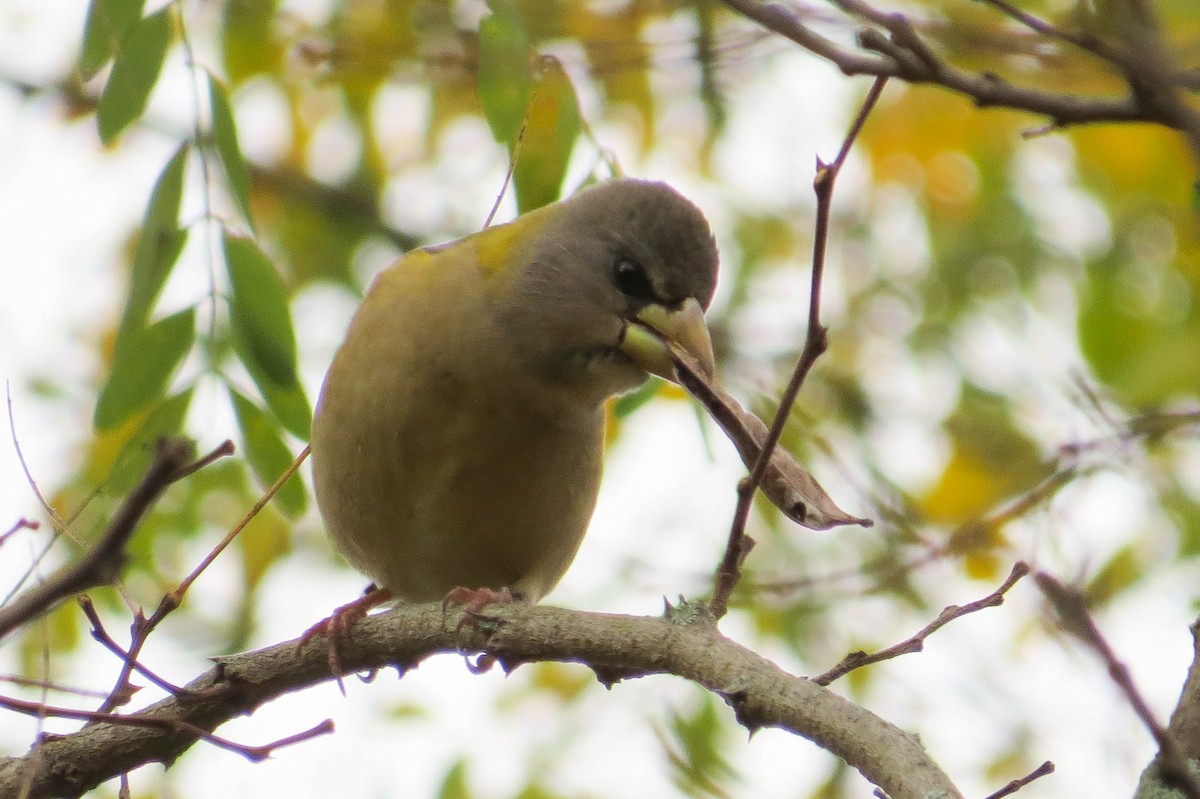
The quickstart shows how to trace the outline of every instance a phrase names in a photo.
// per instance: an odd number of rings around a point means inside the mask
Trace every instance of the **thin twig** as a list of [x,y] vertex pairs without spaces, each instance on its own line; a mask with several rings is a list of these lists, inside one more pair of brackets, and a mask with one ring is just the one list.
[[991,6],[1033,31],[1048,38],[1057,39],[1101,58],[1119,67],[1123,66],[1126,60],[1125,54],[1095,36],[1068,31],[1057,27],[1029,12],[1019,8],[1006,0],[980,0],[983,4]]
[[825,686],[856,669],[903,655],[922,651],[925,640],[935,632],[955,620],[978,611],[1003,604],[1005,595],[1019,580],[1029,573],[1030,568],[1025,562],[1017,562],[1001,585],[988,596],[965,605],[952,605],[947,607],[931,622],[911,637],[895,645],[871,654],[860,651],[850,653],[835,667],[812,679],[815,683]]
[[222,540],[212,549],[195,569],[170,593],[171,601],[177,606],[192,584],[199,576],[258,514],[266,506],[282,487],[296,472],[310,454],[310,447],[306,445],[284,472],[280,475],[274,483]]
[[1163,36],[1161,22],[1150,4],[1141,0],[1126,0],[1123,7],[1118,4],[1117,9],[1125,11],[1118,20],[1130,56],[1123,65],[1133,94],[1143,107],[1159,112],[1165,117],[1166,123],[1182,132],[1187,140],[1196,161],[1200,163],[1200,113],[1183,93],[1176,81],[1177,68],[1171,59],[1170,50]]
[[1037,585],[1056,614],[1061,628],[1076,637],[1096,653],[1104,664],[1110,677],[1159,746],[1159,764],[1164,781],[1181,791],[1190,799],[1200,799],[1200,780],[1188,767],[1188,760],[1179,743],[1158,720],[1134,683],[1127,667],[1119,659],[1095,623],[1079,590],[1060,581],[1045,572],[1039,572],[1033,576]]
[[107,633],[91,599],[84,594],[78,598],[79,605],[91,625],[91,633],[92,637],[129,666],[164,691],[177,697],[184,693],[184,689],[160,677],[154,672],[136,660]]
[[0,707],[16,712],[37,717],[54,717],[125,726],[157,728],[191,735],[225,749],[242,755],[253,762],[265,760],[275,749],[314,738],[333,731],[332,720],[326,720],[310,729],[265,745],[247,746],[216,735],[206,729],[177,718],[136,714],[125,715],[51,706],[41,703],[0,696]]
[[[29,486],[57,532],[67,535],[77,546],[84,546],[83,541],[70,530],[68,525],[59,515],[42,493],[32,475],[25,458],[16,432],[12,398],[10,384],[6,379],[5,383],[8,417],[12,444]],[[1,638],[4,632],[0,631]]]
[[737,505],[725,553],[714,577],[713,597],[708,606],[712,614],[718,621],[727,611],[729,598],[741,574],[741,564],[754,543],[745,533],[753,497],[761,483],[800,389],[813,365],[828,346],[826,330],[820,320],[821,295],[833,186],[852,145],[888,81],[882,76],[874,81],[834,161],[826,165],[819,158],[814,183],[817,202],[807,335],[798,363],[784,392],[756,463],[749,476],[739,484]]
[[241,519],[176,588],[164,595],[158,606],[150,617],[144,616],[140,609],[135,611],[131,629],[131,639],[124,664],[111,692],[97,712],[110,712],[122,703],[123,698],[129,693],[129,681],[147,638],[167,616],[181,605],[188,589],[200,575],[266,505],[295,473],[310,453],[310,448],[306,446],[268,490]]
[[[1054,127],[1101,122],[1152,122],[1179,129],[1180,123],[1172,114],[1132,97],[1084,97],[1014,84],[990,72],[973,72],[955,67],[922,46],[920,55],[893,38],[890,42],[878,28],[867,28],[860,32],[860,43],[864,48],[877,50],[881,55],[869,55],[857,50],[850,50],[807,27],[799,16],[781,3],[756,0],[721,0],[731,9],[832,63],[845,74],[898,78],[913,84],[930,83],[970,97],[979,107],[1001,107],[1025,111],[1050,117]],[[876,16],[894,37],[904,24],[902,15],[877,12]],[[907,32],[900,30],[900,38],[906,38]]]
[[0,610],[0,638],[74,594],[111,582],[119,572],[125,559],[125,547],[146,513],[193,457],[193,444],[183,439],[160,440],[153,462],[142,479],[121,504],[97,544],[77,561],[65,566],[41,584],[26,591]]
[[1012,781],[1000,789],[984,798],[987,799],[1000,799],[1013,794],[1025,786],[1036,780],[1053,773],[1055,770],[1055,765],[1050,761],[1045,761],[1037,768],[1022,778]]
[[206,455],[186,465],[177,472],[174,479],[181,480],[202,469],[221,458],[233,455],[236,450],[234,443],[228,438]]
[[37,530],[40,526],[39,522],[23,518],[19,518],[9,529],[0,535],[0,546],[2,546],[14,535],[22,530]]
[[12,675],[0,675],[0,682],[7,683],[22,687],[36,688],[86,697],[103,698],[104,694],[100,692],[81,688],[51,681]]
[[[523,117],[511,150],[508,166],[502,185],[483,225],[483,229],[490,227],[513,178],[534,106],[537,100],[540,88],[540,81],[535,81],[524,110]],[[538,62],[539,69],[543,69],[543,59],[549,59],[554,60],[554,56],[544,55],[539,57]]]

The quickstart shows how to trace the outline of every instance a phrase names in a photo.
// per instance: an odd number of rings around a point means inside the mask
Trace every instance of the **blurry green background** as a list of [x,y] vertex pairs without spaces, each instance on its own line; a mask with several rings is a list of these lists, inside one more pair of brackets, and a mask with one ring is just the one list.
[[[9,183],[4,226],[46,231],[36,253],[0,242],[14,296],[27,296],[38,326],[14,312],[1,330],[17,345],[0,361],[14,401],[14,426],[41,488],[81,542],[95,536],[146,465],[155,436],[183,431],[208,448],[233,437],[240,451],[173,488],[136,537],[121,589],[92,592],[116,632],[127,625],[129,603],[152,608],[251,506],[305,444],[311,401],[347,318],[373,273],[405,250],[479,230],[518,156],[498,222],[616,173],[669,180],[701,205],[715,228],[724,264],[711,319],[724,384],[768,419],[803,343],[812,234],[814,156],[832,159],[870,79],[849,77],[713,2],[392,1],[171,3],[95,0],[46,9],[33,2],[0,9],[0,26],[15,55],[0,58]],[[758,543],[725,630],[797,673],[820,673],[852,649],[885,647],[913,633],[944,606],[988,594],[1019,558],[1080,583],[1165,718],[1183,678],[1200,540],[1200,280],[1194,156],[1177,133],[1145,124],[1047,130],[1030,114],[980,109],[942,89],[891,82],[863,132],[835,193],[824,310],[832,344],[802,392],[783,441],[848,511],[876,519],[873,530],[803,532],[761,502],[750,526]],[[205,797],[252,779],[260,795],[619,796],[869,796],[869,786],[806,742],[767,732],[746,744],[724,705],[691,686],[653,679],[605,693],[583,669],[545,663],[478,679],[447,658],[397,682],[351,687],[350,701],[319,689],[229,727],[222,734],[258,743],[335,714],[339,733],[218,778],[233,756],[199,747],[170,772],[138,775],[133,796]],[[920,736],[966,791],[983,794],[1053,758],[1061,771],[1025,796],[1088,795],[1132,782],[1154,751],[1093,662],[1057,639],[1030,586],[1020,585],[1010,603],[938,633],[926,653],[856,673],[833,686]],[[550,603],[655,614],[664,595],[704,596],[723,543],[740,468],[721,435],[680,391],[658,383],[613,405],[608,479],[592,538]],[[326,543],[303,477],[288,484],[199,582],[144,656],[182,682],[206,668],[203,657],[292,638],[362,586]],[[1120,95],[1122,78],[1094,57],[1030,34],[981,2],[927,0],[904,7],[952,63],[1064,93]],[[107,690],[117,664],[89,640],[79,609],[69,603],[0,649],[0,670]],[[1161,2],[1166,35],[1180,68],[1200,64],[1200,5]],[[49,526],[8,540],[2,553],[12,588],[51,539]],[[19,471],[5,466],[11,520],[39,513]],[[804,18],[849,46],[856,25],[819,5]],[[1095,23],[1069,4],[1045,1],[1024,6],[1063,27]],[[26,176],[17,163],[79,162],[65,183]],[[32,722],[14,719],[2,739],[12,755],[32,741]],[[118,202],[89,191],[91,182],[127,184]],[[636,777],[615,774],[625,746],[637,751]],[[52,58],[17,57],[50,36]],[[45,563],[68,557],[78,545],[62,540]],[[85,238],[89,225],[107,230],[107,248]],[[89,221],[60,212],[80,203]]]

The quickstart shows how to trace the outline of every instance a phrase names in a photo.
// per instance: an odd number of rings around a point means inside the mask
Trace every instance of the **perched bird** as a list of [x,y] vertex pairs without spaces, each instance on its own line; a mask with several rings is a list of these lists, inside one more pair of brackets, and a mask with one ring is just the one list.
[[376,277],[329,369],[314,416],[311,442],[316,499],[333,541],[342,555],[393,597],[414,602],[468,597],[478,590],[534,604],[553,588],[573,561],[594,510],[601,473],[605,399],[643,384],[648,371],[675,378],[663,344],[656,336],[629,334],[641,324],[688,351],[711,373],[714,359],[703,315],[714,292],[719,257],[706,220],[696,207],[666,184],[621,178],[589,188],[568,199],[459,240],[409,253]]

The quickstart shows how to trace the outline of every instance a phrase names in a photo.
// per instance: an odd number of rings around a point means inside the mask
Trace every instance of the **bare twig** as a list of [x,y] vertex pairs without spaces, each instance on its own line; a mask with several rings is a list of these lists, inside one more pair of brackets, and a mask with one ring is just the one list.
[[20,518],[6,531],[0,535],[0,546],[2,546],[14,535],[20,531],[25,529],[32,530],[38,529],[40,525],[37,521]]
[[[67,535],[78,545],[82,547],[83,543],[70,529],[68,525],[59,515],[42,493],[33,476],[28,466],[17,435],[10,386],[6,379],[5,383],[8,418],[12,444],[29,486],[57,532]],[[0,639],[6,633],[0,627]]]
[[1034,577],[1037,585],[1056,614],[1061,628],[1074,636],[1095,652],[1104,664],[1110,677],[1159,746],[1158,765],[1164,781],[1180,790],[1190,799],[1200,799],[1200,779],[1189,769],[1188,759],[1180,744],[1155,717],[1153,712],[1134,683],[1127,667],[1119,659],[1096,625],[1080,592],[1076,589],[1043,572],[1038,572]]
[[985,4],[993,7],[1033,31],[1047,38],[1056,39],[1093,54],[1119,67],[1125,60],[1125,54],[1098,37],[1085,33],[1078,33],[1061,29],[1025,10],[1019,8],[1007,0],[980,0]]
[[935,54],[920,38],[906,18],[899,14],[873,13],[876,23],[886,28],[891,40],[877,28],[867,28],[860,33],[860,45],[881,55],[873,55],[847,49],[807,27],[799,16],[780,3],[755,0],[722,0],[728,7],[834,64],[845,74],[897,78],[913,84],[933,83],[971,98],[979,107],[1004,107],[1043,115],[1052,120],[1055,127],[1100,122],[1152,122],[1180,129],[1179,121],[1161,108],[1140,102],[1136,97],[1086,97],[1016,85],[991,72],[976,73],[953,66]]
[[120,659],[127,665],[139,673],[152,683],[172,695],[179,696],[183,689],[160,677],[135,659],[108,634],[90,598],[84,595],[78,598],[79,605],[90,623],[92,637]]
[[1126,0],[1113,6],[1119,17],[1117,22],[1130,56],[1122,64],[1134,96],[1142,106],[1162,115],[1166,124],[1183,132],[1196,160],[1200,164],[1200,113],[1182,94],[1176,78],[1178,70],[1171,60],[1169,48],[1162,34],[1161,24],[1151,4],[1142,0]]
[[945,608],[938,617],[908,639],[890,647],[870,654],[860,651],[850,653],[836,667],[812,679],[818,684],[825,686],[856,669],[903,655],[922,651],[925,640],[935,632],[954,620],[986,608],[995,607],[1003,604],[1005,594],[1031,570],[1025,562],[1016,562],[1006,579],[994,592],[983,598],[962,606],[952,605]]
[[253,762],[264,760],[276,749],[313,738],[333,731],[332,720],[326,720],[308,730],[265,745],[247,746],[216,735],[201,727],[178,718],[162,715],[132,714],[124,715],[50,706],[41,703],[0,696],[0,707],[16,712],[34,716],[72,719],[120,726],[143,727],[155,728],[188,735],[242,755]]
[[1002,797],[1009,796],[1015,793],[1025,786],[1042,777],[1047,776],[1055,771],[1055,765],[1050,761],[1045,761],[1039,767],[1020,779],[1014,780],[1009,783],[997,791],[989,795],[984,799],[1002,799]]
[[126,545],[145,514],[193,457],[194,448],[191,442],[180,439],[159,441],[155,457],[143,478],[120,505],[108,527],[95,546],[76,562],[65,566],[41,584],[23,593],[8,605],[0,609],[0,638],[74,594],[111,582],[119,572],[124,562]]
[[104,694],[100,692],[80,688],[51,681],[10,675],[0,676],[0,682],[23,687],[35,688],[87,697],[103,698]]
[[198,577],[271,500],[300,467],[310,454],[310,447],[306,445],[284,472],[277,478],[275,482],[230,531],[206,556],[188,576],[164,599],[164,603],[179,605],[190,586]]
[[204,468],[223,457],[231,456],[235,451],[235,446],[232,441],[227,439],[207,454],[181,468],[173,478],[177,481],[185,478]]
[[1168,413],[1151,413],[1129,419],[1127,426],[1129,437],[1157,437],[1172,433],[1183,428],[1200,426],[1200,409],[1188,412]]
[[295,473],[308,456],[311,449],[306,446],[274,483],[243,517],[175,589],[165,595],[150,617],[145,617],[140,610],[136,610],[131,627],[131,640],[129,648],[124,657],[124,664],[112,691],[97,712],[110,712],[127,700],[130,690],[129,679],[139,664],[138,658],[148,637],[165,618],[182,604],[183,599],[191,585],[263,508]]
[[874,81],[835,159],[827,165],[818,158],[814,187],[817,198],[808,323],[805,344],[791,378],[781,397],[780,402],[756,463],[749,476],[739,484],[737,504],[725,553],[714,577],[713,597],[708,605],[715,619],[720,619],[728,609],[728,600],[741,574],[741,565],[753,542],[744,534],[754,494],[762,483],[774,451],[800,389],[813,365],[828,347],[827,332],[820,320],[821,294],[833,188],[838,174],[857,136],[883,90],[887,79],[881,76]]

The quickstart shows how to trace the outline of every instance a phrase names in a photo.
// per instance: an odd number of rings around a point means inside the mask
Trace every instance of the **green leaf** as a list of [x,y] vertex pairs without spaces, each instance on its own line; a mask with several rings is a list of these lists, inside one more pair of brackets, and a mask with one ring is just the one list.
[[100,430],[110,430],[128,419],[137,412],[163,396],[170,380],[190,348],[195,338],[194,309],[189,308],[159,321],[126,337],[116,349],[111,373],[99,395],[93,421],[95,427]]
[[444,778],[441,786],[437,794],[438,799],[466,799],[471,796],[467,776],[467,765],[464,759],[460,759],[451,765]]
[[536,76],[532,73],[530,40],[520,17],[510,0],[493,0],[489,4],[493,13],[480,24],[478,93],[483,112],[497,142],[505,144],[515,161],[513,178],[519,212],[524,213],[557,200],[573,147],[582,129],[582,121],[574,88],[558,60],[547,55],[538,60]]
[[238,354],[266,402],[267,406],[289,433],[304,441],[308,441],[311,427],[312,410],[302,386],[299,382],[287,387],[280,385],[261,369],[242,341],[236,339],[235,344]]
[[255,383],[263,393],[268,406],[288,431],[301,440],[307,442],[309,438],[313,411],[306,395],[299,383],[291,387],[285,388],[260,380]]
[[243,217],[253,231],[253,223],[250,206],[250,178],[246,163],[239,146],[235,122],[226,88],[216,77],[208,73],[210,92],[210,103],[212,118],[212,133],[217,150],[224,166],[230,190]]
[[650,379],[632,392],[619,396],[614,402],[612,406],[613,417],[618,420],[624,420],[638,409],[657,396],[662,386],[662,380]]
[[530,45],[529,38],[519,14],[510,0],[491,0],[489,4],[492,14],[481,22],[479,32],[479,53],[478,94],[484,114],[496,141],[508,145],[511,154],[532,92],[533,80],[530,69]]
[[1137,544],[1129,544],[1119,549],[1098,571],[1087,584],[1084,589],[1084,598],[1090,608],[1094,609],[1107,604],[1114,598],[1147,576],[1147,568],[1142,547]]
[[1087,289],[1080,298],[1077,325],[1081,351],[1098,379],[1104,382],[1123,402],[1136,407],[1155,407],[1179,396],[1195,395],[1200,385],[1200,358],[1196,357],[1200,331],[1200,280],[1190,276],[1187,261],[1156,265],[1138,262],[1118,248],[1088,266]]
[[90,80],[118,51],[121,43],[135,22],[141,17],[144,0],[91,0],[84,30],[79,66],[83,81]]
[[114,66],[98,102],[97,115],[100,137],[105,145],[112,144],[123,130],[142,114],[162,68],[171,38],[169,7],[141,19],[134,27],[119,49]]
[[189,388],[181,392],[167,397],[149,412],[139,428],[123,445],[105,485],[106,492],[118,496],[127,493],[143,475],[154,455],[154,444],[159,438],[179,433],[182,429],[194,390]]
[[[256,476],[265,488],[270,487],[290,466],[294,458],[271,419],[247,398],[231,389],[230,393],[245,445],[246,456]],[[305,488],[298,474],[293,474],[283,485],[273,499],[287,515],[294,517],[301,515],[305,510],[307,499]]]
[[553,202],[559,198],[573,148],[582,128],[582,120],[573,86],[558,60],[547,55],[539,60],[538,78],[528,109],[528,115],[516,155],[516,161],[513,178],[519,212],[524,213]]
[[151,313],[155,302],[186,241],[187,232],[178,228],[178,222],[187,152],[187,143],[179,147],[158,178],[147,207],[132,264],[129,292],[118,334],[118,342],[144,326]]
[[683,711],[672,711],[669,731],[657,731],[671,769],[672,780],[684,795],[694,797],[709,796],[724,799],[732,795],[725,786],[737,781],[737,774],[724,752],[726,745],[723,726],[711,695],[704,695],[694,713],[688,714]]
[[283,389],[297,385],[295,341],[292,322],[284,284],[269,258],[250,240],[226,232],[223,236],[225,258],[231,285],[231,316],[235,335],[257,367]]
[[223,14],[221,29],[222,48],[225,72],[233,86],[237,86],[250,78],[260,74],[272,74],[281,68],[285,50],[275,32],[275,26],[278,19],[279,0],[228,0],[222,4]]

